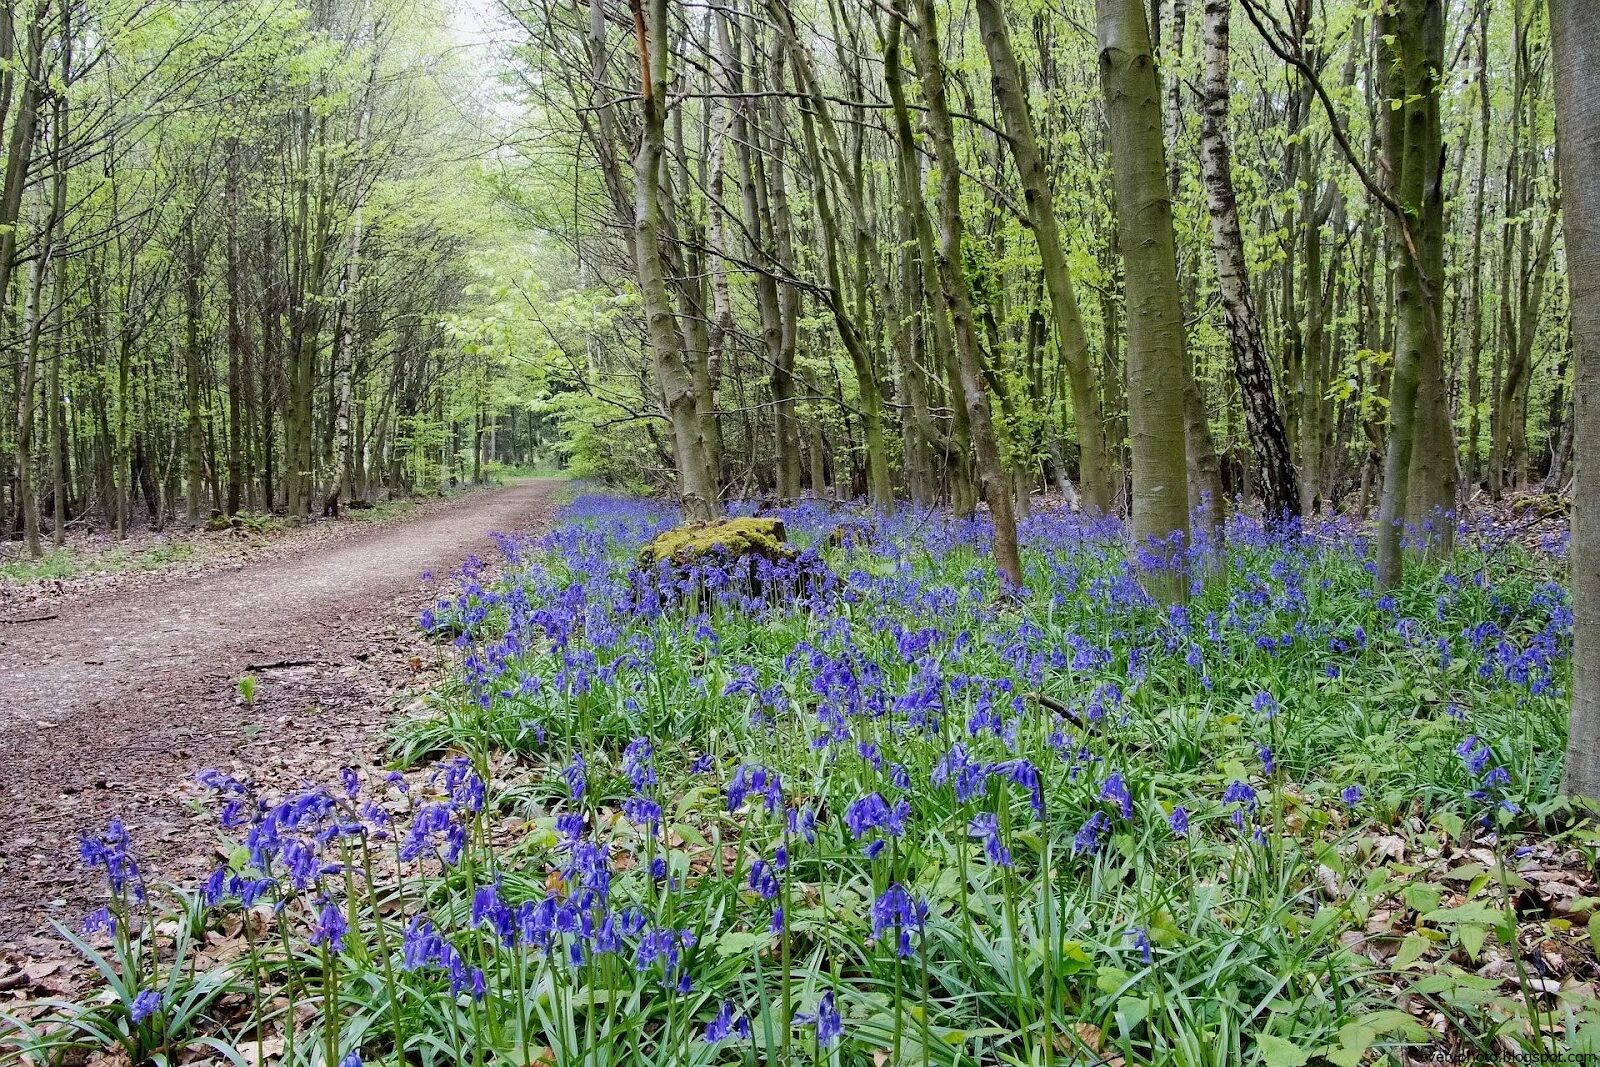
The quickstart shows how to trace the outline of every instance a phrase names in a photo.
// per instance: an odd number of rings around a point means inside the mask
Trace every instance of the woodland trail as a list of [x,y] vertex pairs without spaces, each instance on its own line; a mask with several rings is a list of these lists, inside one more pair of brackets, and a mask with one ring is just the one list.
[[[427,571],[445,577],[470,555],[496,558],[491,532],[529,532],[549,524],[562,481],[535,479],[478,494],[417,516],[372,525],[335,541],[244,563],[123,591],[66,600],[55,618],[0,628],[0,947],[38,955],[54,943],[48,921],[79,922],[92,881],[78,866],[78,833],[103,829],[112,816],[124,819],[146,870],[157,881],[213,867],[214,813],[195,804],[194,774],[207,767],[240,768],[270,784],[294,786],[308,778],[326,779],[345,760],[374,757],[388,700],[438,657],[415,633],[414,617],[437,589],[419,579]],[[237,680],[248,671],[258,678],[256,699],[247,705],[237,694]]]

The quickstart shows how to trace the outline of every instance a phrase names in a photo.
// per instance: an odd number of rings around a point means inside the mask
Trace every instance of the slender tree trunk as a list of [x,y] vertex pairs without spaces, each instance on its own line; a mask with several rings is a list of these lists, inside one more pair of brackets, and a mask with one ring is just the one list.
[[[938,195],[941,236],[937,264],[950,317],[960,369],[960,379],[977,466],[982,477],[994,525],[995,560],[1004,587],[1018,588],[1023,584],[1011,482],[1005,474],[992,421],[990,396],[985,384],[968,280],[964,272],[963,227],[960,200],[961,174],[954,136],[954,129],[945,96],[945,73],[938,37],[933,0],[916,0],[918,60],[939,172]],[[898,10],[904,18],[904,0],[896,0]]]
[[1488,28],[1490,9],[1485,4],[1479,12],[1477,31],[1479,58],[1476,82],[1481,132],[1479,143],[1477,174],[1473,197],[1472,248],[1468,270],[1467,329],[1468,359],[1468,414],[1466,470],[1468,480],[1476,486],[1481,476],[1480,454],[1482,395],[1481,352],[1483,342],[1482,311],[1483,236],[1485,227],[1485,207],[1492,114],[1488,69],[1489,61]]
[[1272,373],[1252,295],[1232,175],[1228,128],[1230,92],[1229,46],[1232,0],[1204,0],[1205,59],[1202,102],[1201,159],[1217,265],[1219,292],[1248,436],[1260,476],[1266,514],[1270,517],[1302,514],[1286,432],[1274,397]]
[[[1391,219],[1402,246],[1396,278],[1395,362],[1389,397],[1389,422],[1378,523],[1378,585],[1390,589],[1399,583],[1403,569],[1403,542],[1408,519],[1420,525],[1434,517],[1417,509],[1419,498],[1410,484],[1440,474],[1435,464],[1416,464],[1418,438],[1436,434],[1439,428],[1429,415],[1443,412],[1442,396],[1435,409],[1425,405],[1420,387],[1425,377],[1442,378],[1443,199],[1439,173],[1442,144],[1438,91],[1443,53],[1443,15],[1439,0],[1398,0],[1379,16],[1380,70],[1386,115],[1391,195],[1403,212]],[[1422,450],[1453,447],[1446,442],[1422,441]],[[1421,499],[1439,498],[1439,488],[1424,486]]]
[[1020,176],[1029,224],[1036,238],[1060,352],[1067,369],[1081,454],[1080,475],[1085,502],[1091,509],[1105,513],[1111,507],[1111,487],[1103,421],[1094,388],[1088,342],[1077,297],[1058,226],[1051,189],[1038,146],[1025,86],[1012,46],[1001,0],[976,0],[979,23],[992,74],[992,80],[1007,133],[1006,139]]
[[[634,20],[640,73],[642,132],[634,163],[635,204],[634,237],[637,270],[656,376],[673,434],[685,514],[692,518],[710,518],[720,513],[720,499],[704,441],[695,385],[666,283],[660,246],[661,206],[660,181],[664,144],[667,73],[667,0],[629,0]],[[647,25],[645,5],[648,1],[651,11]]]
[[1185,600],[1189,586],[1181,567],[1189,531],[1185,459],[1185,347],[1172,212],[1162,134],[1161,99],[1145,12],[1138,0],[1097,0],[1097,46],[1112,154],[1113,189],[1126,278],[1127,310],[1127,370],[1133,477],[1133,534],[1142,551],[1153,549],[1160,562],[1146,568],[1146,581],[1153,595],[1169,601]]

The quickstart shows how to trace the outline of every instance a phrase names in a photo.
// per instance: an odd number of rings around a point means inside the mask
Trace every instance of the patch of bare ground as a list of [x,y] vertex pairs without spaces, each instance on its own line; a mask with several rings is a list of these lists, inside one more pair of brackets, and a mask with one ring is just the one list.
[[[396,698],[436,677],[442,654],[416,631],[415,616],[439,590],[423,573],[446,577],[469,556],[496,557],[491,532],[533,532],[548,526],[561,482],[531,480],[418,508],[397,521],[353,523],[336,534],[286,537],[246,559],[80,590],[51,600],[46,619],[0,627],[0,838],[0,990],[45,992],[74,981],[50,921],[72,925],[99,902],[95,887],[76,861],[78,833],[102,829],[113,816],[123,819],[146,866],[159,879],[187,878],[215,866],[215,812],[198,804],[193,775],[208,767],[245,769],[267,789],[332,778],[341,765],[377,761],[383,727]],[[241,698],[237,680],[247,672],[257,678],[253,701]]]

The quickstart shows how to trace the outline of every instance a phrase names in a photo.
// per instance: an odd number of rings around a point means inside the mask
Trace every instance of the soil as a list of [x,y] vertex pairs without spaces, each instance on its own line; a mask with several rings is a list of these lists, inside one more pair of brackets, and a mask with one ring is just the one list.
[[[103,829],[113,816],[125,821],[148,879],[180,882],[216,865],[215,813],[199,804],[193,776],[206,767],[249,773],[265,786],[329,780],[341,764],[380,761],[383,726],[398,697],[433,676],[444,653],[419,635],[414,619],[467,556],[498,559],[490,532],[532,532],[547,526],[558,503],[559,480],[530,480],[421,508],[393,521],[348,523],[347,532],[285,536],[261,554],[184,572],[52,598],[47,617],[0,625],[0,923],[0,951],[15,962],[61,955],[50,922],[74,927],[101,897],[101,888],[77,863],[78,834]],[[237,681],[248,672],[257,678],[253,701],[242,699]]]

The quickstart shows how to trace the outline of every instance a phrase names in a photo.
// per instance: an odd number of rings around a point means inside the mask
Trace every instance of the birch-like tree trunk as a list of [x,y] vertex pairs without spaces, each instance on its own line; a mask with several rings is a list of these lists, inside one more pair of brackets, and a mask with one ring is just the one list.
[[1203,11],[1205,56],[1202,96],[1201,162],[1218,273],[1218,288],[1249,440],[1260,477],[1265,511],[1270,518],[1303,513],[1286,433],[1273,391],[1273,376],[1252,294],[1232,174],[1229,134],[1230,74],[1230,23],[1233,0],[1205,0]]

